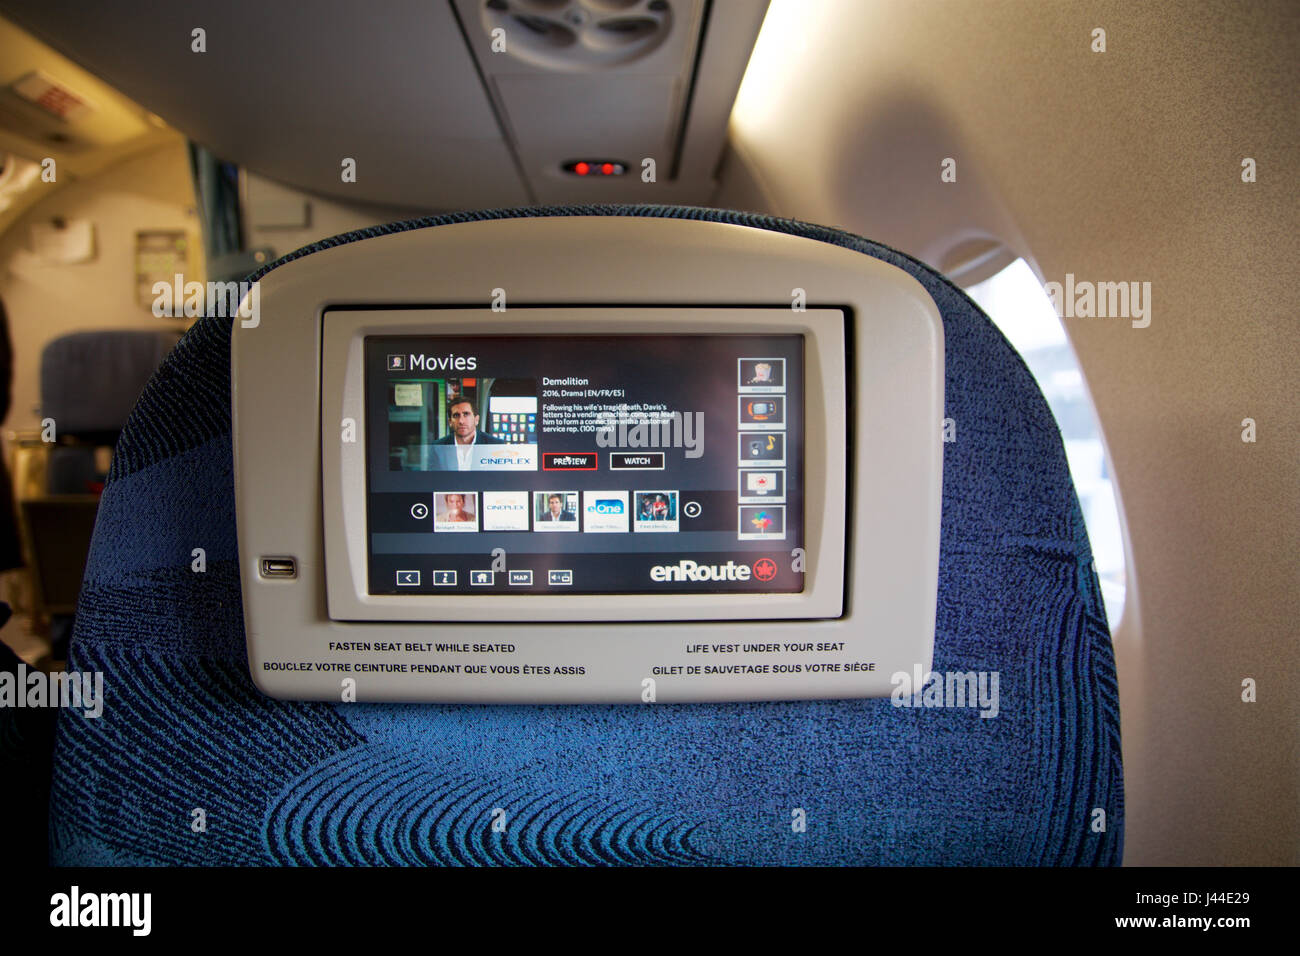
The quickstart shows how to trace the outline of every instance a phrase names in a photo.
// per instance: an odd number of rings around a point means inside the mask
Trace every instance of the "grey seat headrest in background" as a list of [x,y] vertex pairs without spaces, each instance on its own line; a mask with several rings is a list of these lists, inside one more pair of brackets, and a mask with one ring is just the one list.
[[51,340],[42,351],[40,377],[41,413],[43,417],[55,419],[59,436],[116,436],[152,374],[180,338],[180,330],[117,330],[73,333]]

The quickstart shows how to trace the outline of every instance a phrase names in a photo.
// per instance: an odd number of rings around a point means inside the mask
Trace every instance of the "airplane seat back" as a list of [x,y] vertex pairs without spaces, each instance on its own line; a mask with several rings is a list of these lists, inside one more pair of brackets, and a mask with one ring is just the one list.
[[40,379],[42,417],[54,421],[58,443],[51,449],[47,469],[47,490],[53,494],[86,494],[102,478],[95,466],[94,445],[114,443],[139,395],[162,360],[180,338],[179,330],[103,330],[71,333],[52,340],[42,349]]
[[433,217],[353,232],[298,250],[253,277],[303,255],[392,233],[488,219],[557,216],[665,217],[727,223],[830,243],[891,263],[919,281],[938,304],[945,332],[946,416],[956,428],[945,449],[934,673],[982,675],[996,692],[982,709],[891,698],[698,705],[481,706],[289,702],[263,697],[250,680],[241,609],[231,449],[230,318],[204,318],[193,327],[154,375],[121,435],[101,507],[77,617],[69,669],[103,674],[103,712],[96,718],[65,710],[60,717],[51,800],[51,857],[56,864],[627,863],[1117,865],[1121,861],[1124,823],[1118,699],[1112,647],[1086,533],[1056,424],[1024,362],[968,297],[932,269],[889,248],[836,230],[758,215],[696,208],[640,206],[522,209]]

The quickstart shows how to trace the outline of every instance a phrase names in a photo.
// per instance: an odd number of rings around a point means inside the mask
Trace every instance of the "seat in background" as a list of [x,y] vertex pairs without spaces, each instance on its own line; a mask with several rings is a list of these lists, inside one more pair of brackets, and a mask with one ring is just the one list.
[[37,616],[49,615],[56,660],[67,639],[90,544],[98,500],[107,473],[96,462],[96,449],[112,446],[151,375],[181,336],[176,330],[117,330],[73,333],[51,340],[41,352],[41,418],[53,423],[55,440],[46,460],[46,494],[20,500],[20,512],[32,574]]

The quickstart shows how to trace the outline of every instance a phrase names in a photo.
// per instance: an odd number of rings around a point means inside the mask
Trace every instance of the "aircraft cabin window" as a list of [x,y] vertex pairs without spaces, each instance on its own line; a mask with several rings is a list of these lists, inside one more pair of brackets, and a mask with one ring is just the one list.
[[1047,294],[1025,259],[1019,258],[998,273],[965,289],[966,293],[980,305],[1024,359],[1038,383],[1059,426],[1090,541],[1110,626],[1113,632],[1121,619],[1126,593],[1125,561],[1118,500],[1115,493],[1113,474],[1097,416],[1078,360]]

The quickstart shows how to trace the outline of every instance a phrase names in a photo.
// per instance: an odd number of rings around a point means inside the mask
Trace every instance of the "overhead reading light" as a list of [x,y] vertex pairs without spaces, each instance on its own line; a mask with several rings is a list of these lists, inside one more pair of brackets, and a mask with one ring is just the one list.
[[626,174],[627,168],[626,163],[607,160],[578,160],[563,164],[561,168],[566,173],[584,177],[619,176]]

